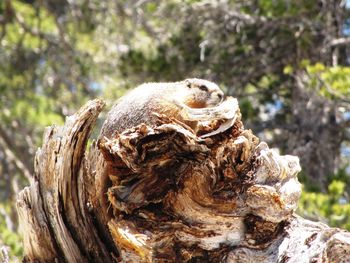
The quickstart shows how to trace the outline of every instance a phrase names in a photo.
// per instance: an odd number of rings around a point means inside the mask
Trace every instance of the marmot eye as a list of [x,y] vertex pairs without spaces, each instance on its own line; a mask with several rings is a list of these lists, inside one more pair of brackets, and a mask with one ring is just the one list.
[[203,91],[206,91],[207,93],[208,89],[207,86],[203,85],[202,85],[198,87],[200,88],[199,89]]

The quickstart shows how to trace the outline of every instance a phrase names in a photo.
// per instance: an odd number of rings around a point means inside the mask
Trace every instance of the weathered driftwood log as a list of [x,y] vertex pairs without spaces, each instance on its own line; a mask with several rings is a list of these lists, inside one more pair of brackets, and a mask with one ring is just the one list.
[[[24,238],[25,262],[336,262],[350,262],[350,234],[342,230],[331,228],[321,223],[311,222],[294,215],[301,189],[296,175],[300,170],[298,158],[293,156],[281,156],[243,127],[236,101],[230,98],[216,113],[203,111],[203,121],[206,113],[210,122],[204,123],[202,129],[196,136],[189,128],[175,120],[160,115],[158,124],[151,127],[142,124],[115,136],[112,140],[101,138],[97,143],[93,142],[88,152],[85,147],[98,115],[105,104],[99,100],[91,101],[73,116],[68,117],[64,127],[48,127],[45,133],[43,147],[38,150],[35,161],[35,175],[32,184],[23,190],[18,198],[17,206]],[[234,110],[234,116],[226,116],[230,108]],[[222,110],[222,119],[218,118]]]

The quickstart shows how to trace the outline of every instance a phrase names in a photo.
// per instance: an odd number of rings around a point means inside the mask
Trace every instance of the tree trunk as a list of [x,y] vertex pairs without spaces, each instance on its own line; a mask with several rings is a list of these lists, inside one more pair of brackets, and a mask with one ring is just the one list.
[[[298,158],[293,156],[281,156],[243,127],[238,107],[234,121],[213,120],[202,129],[202,135],[207,132],[210,136],[197,136],[178,121],[159,115],[159,125],[152,127],[143,124],[116,135],[112,141],[102,137],[97,143],[93,142],[87,153],[86,148],[89,136],[97,118],[104,105],[99,99],[90,102],[74,115],[67,118],[64,127],[48,127],[45,133],[43,147],[36,153],[34,181],[19,194],[17,205],[21,227],[24,235],[25,262],[259,262],[346,262],[350,249],[350,234],[339,229],[333,229],[323,224],[305,220],[294,215],[301,188],[296,176],[300,169]],[[224,129],[216,128],[230,125]]]
[[327,180],[340,168],[340,151],[343,140],[343,132],[342,122],[337,120],[341,114],[339,111],[339,103],[325,98],[320,95],[315,91],[308,87],[310,81],[304,72],[299,72],[295,75],[296,85],[292,94],[293,105],[292,110],[294,119],[293,123],[297,124],[295,128],[285,135],[287,143],[287,152],[303,157],[300,162],[303,170],[307,175],[308,185],[312,185],[314,189],[318,189],[326,192],[328,184]]

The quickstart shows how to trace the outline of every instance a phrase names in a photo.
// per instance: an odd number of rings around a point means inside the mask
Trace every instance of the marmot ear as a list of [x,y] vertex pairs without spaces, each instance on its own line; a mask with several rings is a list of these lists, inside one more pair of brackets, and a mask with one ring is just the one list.
[[191,88],[192,87],[191,82],[187,79],[184,81],[188,88]]

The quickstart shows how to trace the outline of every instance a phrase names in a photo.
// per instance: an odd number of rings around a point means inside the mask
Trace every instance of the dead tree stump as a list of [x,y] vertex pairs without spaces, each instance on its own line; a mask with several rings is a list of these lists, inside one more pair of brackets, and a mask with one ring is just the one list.
[[105,104],[100,99],[89,102],[73,116],[68,117],[64,126],[47,128],[44,135],[43,146],[37,152],[35,160],[35,174],[30,186],[25,188],[18,197],[17,207],[24,239],[25,257],[23,262],[350,262],[350,234],[342,230],[331,228],[321,223],[306,220],[294,215],[301,190],[296,174],[300,171],[299,158],[292,156],[281,156],[243,127],[238,107],[235,113],[234,121],[228,122],[221,120],[211,121],[198,136],[175,120],[159,115],[159,123],[152,127],[142,124],[115,136],[112,140],[102,138],[86,150],[88,139],[96,120]]

